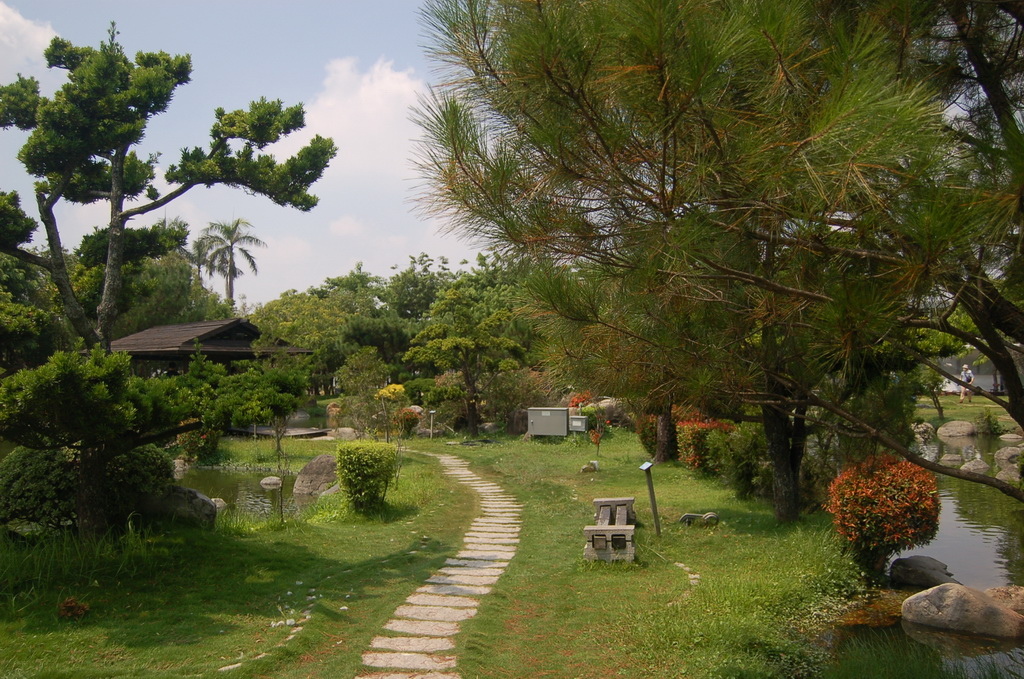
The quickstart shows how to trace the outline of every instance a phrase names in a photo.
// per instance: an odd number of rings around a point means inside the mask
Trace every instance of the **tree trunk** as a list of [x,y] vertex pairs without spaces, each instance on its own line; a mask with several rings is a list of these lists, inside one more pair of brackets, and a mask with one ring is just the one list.
[[769,405],[763,405],[762,410],[762,419],[768,447],[768,453],[773,469],[773,509],[777,520],[781,522],[791,522],[797,520],[800,514],[800,472],[806,435],[804,419],[797,417],[792,422],[789,415]]
[[104,510],[103,485],[105,470],[103,451],[95,448],[87,448],[80,451],[79,468],[79,476],[76,500],[77,523],[78,533],[81,538],[91,540],[102,536],[108,529],[107,517]]
[[670,403],[657,415],[656,430],[656,450],[654,462],[659,463],[678,459],[678,442],[676,428],[672,416]]

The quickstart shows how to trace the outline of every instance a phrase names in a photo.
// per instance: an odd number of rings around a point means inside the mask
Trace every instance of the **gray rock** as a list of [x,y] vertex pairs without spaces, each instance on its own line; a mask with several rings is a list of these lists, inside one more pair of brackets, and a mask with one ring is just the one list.
[[954,583],[946,583],[913,595],[902,603],[902,618],[913,623],[978,635],[1011,638],[1024,637],[1024,616],[1001,604],[983,592]]
[[997,450],[994,456],[995,463],[1001,467],[1014,466],[1018,463],[1022,448],[1014,446],[1007,446]]
[[260,482],[261,487],[268,489],[280,488],[283,483],[281,478],[276,476],[270,476],[263,478]]
[[596,405],[601,409],[605,420],[610,422],[614,426],[633,428],[635,424],[632,418],[629,414],[624,404],[617,399],[610,398],[600,400]]
[[948,570],[947,565],[931,557],[918,555],[894,560],[890,568],[890,578],[893,584],[901,585],[911,585],[921,587],[934,587],[941,584],[957,582]]
[[228,507],[226,501],[221,498],[217,497],[218,498],[211,498],[211,502],[215,505],[217,512],[219,513]]
[[324,497],[336,494],[341,492],[340,485],[336,483],[321,493],[318,497]]
[[181,459],[173,459],[173,478],[177,480],[182,478],[186,473],[190,467],[189,463]]
[[331,454],[323,454],[316,457],[303,467],[296,477],[293,493],[297,495],[320,495],[337,481],[335,456]]
[[1021,479],[1020,472],[1017,467],[1004,467],[996,475],[996,479],[1009,483],[1018,483]]
[[524,409],[520,409],[509,414],[506,423],[506,433],[512,436],[520,436],[527,433],[528,429],[528,411]]
[[1021,434],[1013,432],[1015,433],[1010,433],[1002,434],[999,438],[1005,441],[1019,441],[1024,440],[1024,436],[1021,436]]
[[196,490],[174,485],[170,485],[162,495],[145,498],[140,504],[139,511],[144,515],[179,520],[200,525],[206,527],[212,527],[215,523],[217,512],[216,505],[208,497]]
[[975,459],[967,462],[961,466],[961,470],[982,474],[989,472],[989,465],[981,459]]
[[976,428],[973,423],[965,421],[952,421],[946,423],[939,427],[937,434],[940,438],[953,438],[973,436],[976,435]]
[[1011,609],[1020,614],[1024,614],[1024,587],[1013,585],[986,589],[984,593],[991,597],[1002,605]]
[[496,434],[500,432],[501,428],[498,423],[489,422],[487,423],[482,423],[479,427],[479,431],[484,434]]
[[947,453],[938,460],[939,464],[946,466],[953,466],[960,467],[964,462],[962,455],[951,453]]
[[358,436],[358,433],[355,429],[347,427],[336,428],[334,435],[337,440],[346,441],[350,441],[357,440]]
[[593,473],[598,471],[597,467],[592,461],[581,468],[580,473]]

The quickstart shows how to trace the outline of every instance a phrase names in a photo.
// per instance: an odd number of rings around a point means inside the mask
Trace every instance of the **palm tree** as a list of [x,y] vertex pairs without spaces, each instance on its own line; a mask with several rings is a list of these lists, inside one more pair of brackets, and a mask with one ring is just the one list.
[[257,273],[257,266],[252,253],[245,247],[266,247],[266,243],[247,231],[253,225],[240,217],[230,222],[214,222],[204,229],[194,248],[197,255],[205,256],[205,264],[208,271],[224,276],[226,283],[226,296],[229,303],[234,304],[234,281],[244,273],[238,266],[237,258],[243,259],[253,273]]

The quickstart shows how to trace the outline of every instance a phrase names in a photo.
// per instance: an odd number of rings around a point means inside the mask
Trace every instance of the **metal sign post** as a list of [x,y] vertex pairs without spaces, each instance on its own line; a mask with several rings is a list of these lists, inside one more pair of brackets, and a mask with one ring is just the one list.
[[650,502],[654,520],[656,535],[660,538],[660,520],[658,512],[652,476],[651,469],[653,466],[653,462],[644,462],[639,468],[645,472],[649,494]]

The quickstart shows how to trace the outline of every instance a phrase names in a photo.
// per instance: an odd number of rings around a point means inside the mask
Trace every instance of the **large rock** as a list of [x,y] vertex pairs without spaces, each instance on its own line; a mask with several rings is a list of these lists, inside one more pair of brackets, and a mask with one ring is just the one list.
[[623,403],[616,399],[612,398],[609,398],[600,400],[596,405],[603,411],[604,419],[614,426],[624,427],[632,429],[635,425],[626,408]]
[[910,585],[928,588],[947,583],[957,583],[948,570],[947,565],[931,557],[918,555],[894,560],[890,568],[890,578],[893,584],[902,585]]
[[984,460],[978,459],[973,459],[963,464],[960,468],[962,470],[980,474],[986,474],[989,470],[989,465]]
[[1010,638],[1024,637],[1024,616],[1003,605],[983,592],[954,583],[946,583],[921,592],[906,599],[902,606],[903,618],[912,623],[977,635]]
[[1003,434],[999,437],[1001,440],[1008,441],[1021,441],[1024,437],[1019,433],[1013,432]]
[[170,484],[162,495],[145,498],[140,504],[139,511],[144,515],[183,521],[200,525],[206,527],[212,527],[215,523],[218,509],[211,499],[194,489]]
[[1002,605],[1024,615],[1024,587],[1013,585],[1008,586],[985,589],[985,594],[991,597]]
[[506,433],[512,436],[520,436],[527,433],[528,429],[528,411],[524,408],[510,413],[506,422]]
[[940,465],[952,467],[960,467],[964,462],[963,458],[961,455],[953,453],[947,453],[938,460]]
[[347,427],[342,427],[335,430],[334,435],[336,440],[345,441],[353,441],[358,439],[358,433],[355,429]]
[[996,475],[996,479],[1009,483],[1018,483],[1021,479],[1020,472],[1017,467],[1003,467]]
[[316,457],[303,467],[296,478],[293,490],[294,495],[320,495],[337,482],[335,455],[329,454],[323,454]]
[[952,421],[946,423],[939,427],[937,434],[940,438],[953,438],[973,436],[976,435],[976,428],[973,423],[966,421]]
[[1021,448],[1016,446],[1007,446],[997,450],[994,456],[995,463],[1001,467],[1016,466],[1021,453]]

